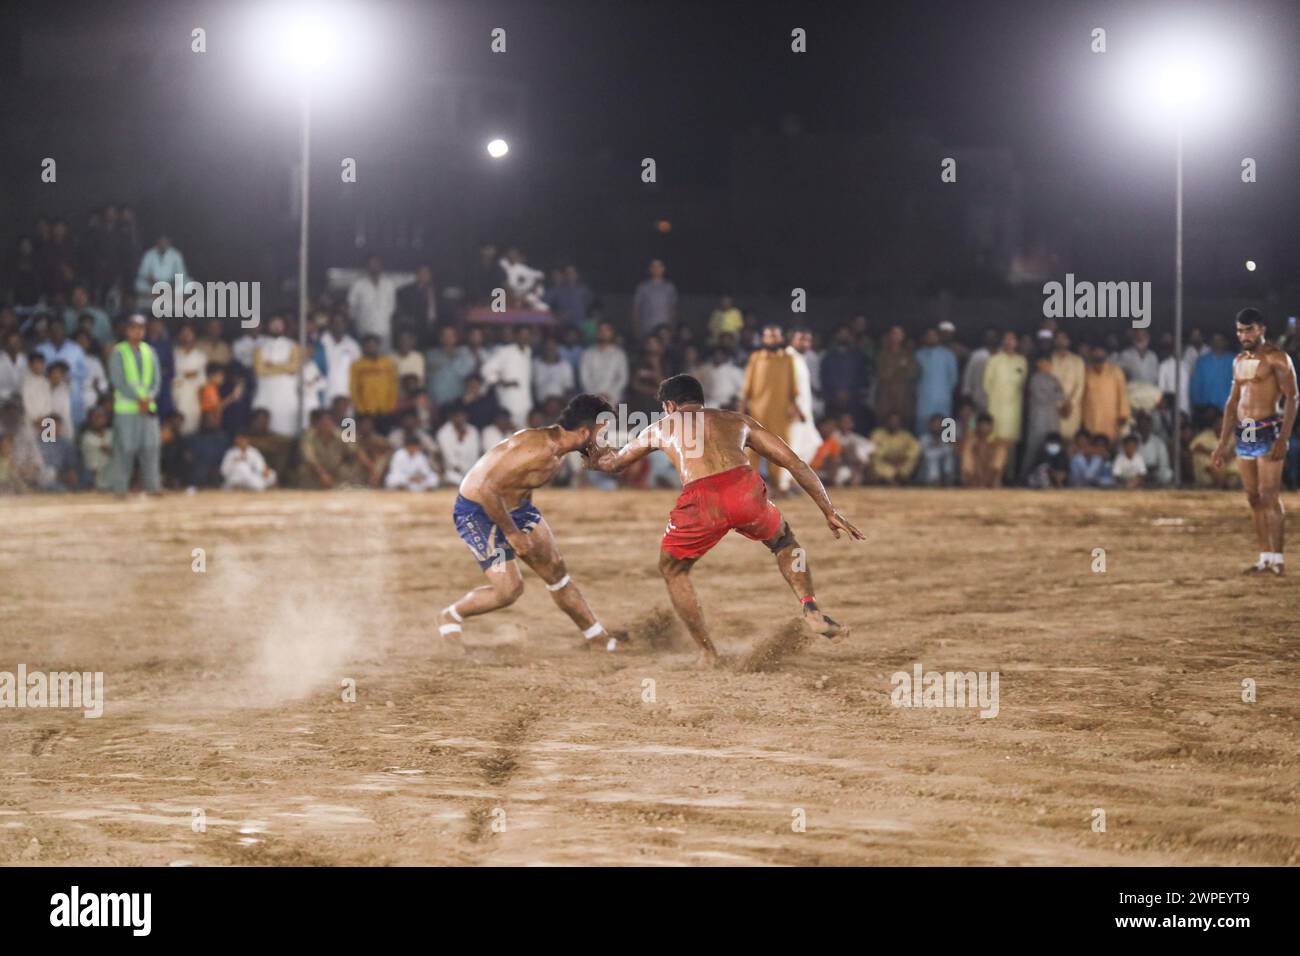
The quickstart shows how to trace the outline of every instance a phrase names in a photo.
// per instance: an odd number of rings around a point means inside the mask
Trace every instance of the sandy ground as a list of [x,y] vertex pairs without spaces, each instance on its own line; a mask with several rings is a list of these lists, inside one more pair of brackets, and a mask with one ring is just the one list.
[[[0,500],[0,669],[104,671],[106,705],[101,719],[53,709],[0,709],[0,862],[8,864],[1294,864],[1300,861],[1300,640],[1295,619],[1300,578],[1258,580],[1238,574],[1255,551],[1241,494],[845,491],[840,503],[869,533],[865,544],[832,540],[806,498],[783,505],[809,553],[823,606],[855,628],[846,643],[779,644],[797,608],[764,547],[732,535],[699,565],[695,577],[726,662],[719,672],[697,672],[692,650],[656,620],[668,603],[654,564],[671,493],[541,491],[538,496],[576,579],[608,626],[630,628],[636,640],[616,655],[576,651],[577,635],[532,574],[517,606],[467,626],[468,655],[450,657],[430,626],[435,610],[479,581],[478,570],[450,526],[451,493],[219,494],[117,502],[99,497]],[[924,670],[999,672],[999,714],[988,720],[970,708],[901,708],[891,705],[891,674]],[[1257,682],[1257,703],[1242,702],[1244,678]],[[1106,549],[1106,572],[1093,572],[1093,549]],[[205,549],[206,572],[193,572],[193,548]],[[765,643],[780,651],[754,664]]]

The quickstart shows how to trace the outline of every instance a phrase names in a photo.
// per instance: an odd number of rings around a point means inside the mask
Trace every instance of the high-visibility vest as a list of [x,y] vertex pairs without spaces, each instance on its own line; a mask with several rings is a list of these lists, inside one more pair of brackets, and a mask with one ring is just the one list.
[[[148,343],[142,341],[139,345],[142,368],[137,367],[134,353],[129,343],[124,341],[114,347],[121,357],[124,376],[128,386],[127,394],[118,391],[115,395],[114,408],[115,414],[139,414],[139,398],[145,397],[157,374],[157,364],[154,351]],[[151,399],[149,403],[149,413],[156,413],[156,402]]]

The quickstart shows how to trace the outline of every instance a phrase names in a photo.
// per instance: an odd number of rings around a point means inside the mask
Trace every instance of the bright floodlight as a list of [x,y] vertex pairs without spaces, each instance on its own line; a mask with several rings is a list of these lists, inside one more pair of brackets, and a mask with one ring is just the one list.
[[487,152],[492,158],[497,159],[504,157],[509,152],[509,145],[505,140],[498,138],[490,141],[487,145]]
[[1196,105],[1205,95],[1205,84],[1203,72],[1196,63],[1184,61],[1167,64],[1157,74],[1157,92],[1162,103],[1171,109],[1185,110]]
[[293,18],[287,22],[284,36],[285,54],[296,70],[309,74],[318,72],[334,56],[336,49],[336,36],[329,23],[321,17],[304,14]]
[[1255,271],[1257,266],[1255,260],[1247,260],[1245,264],[1246,269],[1251,272]]

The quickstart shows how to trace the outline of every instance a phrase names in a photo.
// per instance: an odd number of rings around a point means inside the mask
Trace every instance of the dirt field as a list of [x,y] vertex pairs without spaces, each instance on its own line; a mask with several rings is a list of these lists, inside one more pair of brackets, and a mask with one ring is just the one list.
[[[630,627],[636,640],[614,656],[573,650],[579,638],[534,576],[515,607],[466,626],[467,657],[450,657],[431,626],[434,611],[479,581],[478,569],[450,526],[451,492],[173,496],[120,503],[97,497],[0,500],[0,669],[104,671],[106,710],[99,720],[58,709],[0,709],[0,862],[8,864],[1294,864],[1300,861],[1300,645],[1296,617],[1299,578],[1256,580],[1238,574],[1256,552],[1241,494],[852,491],[838,497],[869,541],[833,541],[806,498],[782,505],[808,551],[823,607],[855,628],[846,643],[817,642],[756,662],[755,650],[795,618],[797,607],[765,548],[732,535],[699,565],[695,576],[727,665],[712,674],[693,669],[694,652],[652,618],[669,604],[654,563],[671,493],[541,491],[536,500],[553,526],[572,573],[609,627]],[[998,715],[986,720],[971,708],[899,708],[891,705],[891,674],[924,670],[1000,673]],[[1242,679],[1256,681],[1258,702],[1242,702]],[[1093,572],[1093,549],[1105,548],[1106,572]],[[205,549],[206,572],[193,572],[193,548]],[[343,701],[345,680],[355,680],[356,703]],[[1094,809],[1105,810],[1105,832],[1094,832]]]

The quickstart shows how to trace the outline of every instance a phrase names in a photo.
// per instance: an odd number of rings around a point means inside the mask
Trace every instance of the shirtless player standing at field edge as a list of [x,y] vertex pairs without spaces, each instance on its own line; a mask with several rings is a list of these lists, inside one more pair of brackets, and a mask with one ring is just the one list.
[[569,452],[590,450],[596,436],[598,417],[613,410],[599,395],[576,395],[552,426],[520,430],[487,451],[465,475],[452,512],[456,530],[472,551],[488,581],[445,608],[438,616],[439,633],[458,645],[464,619],[514,604],[525,587],[515,557],[520,558],[540,575],[556,603],[578,626],[590,647],[600,639],[611,652],[617,646],[594,615],[567,571],[548,524],[531,501],[531,491],[551,481]]
[[[1266,341],[1266,326],[1262,314],[1254,309],[1244,309],[1236,316],[1236,335],[1243,349],[1234,359],[1232,389],[1225,407],[1220,441],[1210,460],[1216,468],[1221,468],[1235,432],[1239,469],[1252,511],[1260,552],[1257,563],[1248,567],[1244,573],[1283,575],[1284,510],[1280,498],[1281,480],[1287,448],[1297,414],[1297,377],[1289,355]],[[1285,401],[1282,414],[1278,413],[1279,400]]]
[[676,467],[684,488],[672,512],[662,541],[659,565],[675,609],[701,648],[700,665],[714,666],[717,659],[689,573],[694,564],[732,529],[753,540],[761,540],[775,555],[779,568],[802,605],[805,624],[813,632],[830,638],[846,634],[848,630],[818,609],[807,562],[787,522],[767,496],[766,485],[745,456],[748,447],[775,465],[785,468],[820,508],[834,537],[839,538],[843,530],[859,541],[864,535],[834,508],[816,474],[779,438],[746,414],[703,407],[703,391],[699,381],[688,375],[676,375],[660,383],[657,398],[666,414],[618,451],[608,447],[589,456],[590,468],[616,473],[657,449],[662,449]]

